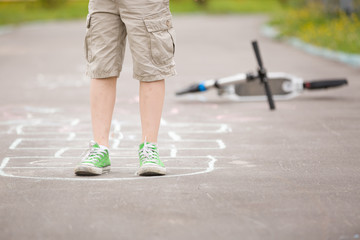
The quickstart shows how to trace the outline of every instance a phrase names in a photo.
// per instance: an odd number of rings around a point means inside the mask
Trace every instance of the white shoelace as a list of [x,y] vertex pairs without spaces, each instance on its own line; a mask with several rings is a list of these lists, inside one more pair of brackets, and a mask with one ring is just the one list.
[[145,139],[143,148],[140,150],[139,151],[139,155],[141,159],[141,160],[145,160],[143,159],[146,158],[146,160],[151,160],[158,157],[158,153],[155,146],[153,144],[149,143],[146,142],[146,139]]
[[99,155],[105,156],[107,150],[99,148],[94,148],[93,145],[94,145],[93,142],[90,142],[89,145],[89,149],[85,150],[81,156],[82,157],[82,162],[88,162],[95,163],[100,160],[98,159]]

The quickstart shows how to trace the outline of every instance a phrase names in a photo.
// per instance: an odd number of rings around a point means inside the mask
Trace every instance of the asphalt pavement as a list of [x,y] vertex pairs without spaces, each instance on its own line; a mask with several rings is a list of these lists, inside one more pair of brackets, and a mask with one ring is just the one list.
[[[141,136],[138,106],[138,82],[132,78],[131,53],[127,50],[123,71],[117,85],[117,96],[110,141],[112,170],[108,175],[94,177],[76,177],[73,170],[91,139],[91,124],[89,106],[89,80],[84,76],[85,66],[83,48],[85,21],[35,23],[16,27],[0,34],[0,98],[1,102],[0,123],[1,144],[0,169],[0,239],[213,239],[360,239],[360,69],[310,55],[288,45],[263,37],[259,30],[266,21],[266,17],[259,15],[208,16],[204,15],[178,15],[173,18],[177,34],[176,59],[178,76],[166,80],[166,98],[159,137],[160,155],[170,173],[163,177],[139,177],[134,174],[138,166],[137,149]],[[276,102],[276,111],[270,111],[266,102],[239,102],[219,97],[216,91],[178,98],[174,92],[192,83],[207,79],[256,70],[256,61],[250,45],[253,39],[258,39],[267,71],[290,73],[305,79],[337,78],[346,77],[350,85],[341,88],[306,92],[291,100]]]

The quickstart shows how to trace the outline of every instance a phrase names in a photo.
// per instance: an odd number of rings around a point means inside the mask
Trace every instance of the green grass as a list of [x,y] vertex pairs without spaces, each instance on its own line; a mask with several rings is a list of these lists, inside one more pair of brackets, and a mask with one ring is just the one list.
[[281,36],[292,37],[296,37],[308,43],[319,46],[338,51],[360,54],[360,18],[354,14],[350,17],[349,17],[343,12],[333,15],[326,14],[319,5],[313,5],[298,9],[289,9],[281,14],[276,15],[272,20],[271,23],[279,29],[281,33]]
[[[173,13],[209,13],[214,14],[237,13],[270,13],[275,17],[272,17],[272,24],[279,28],[283,36],[292,36],[297,37],[306,42],[331,49],[352,53],[360,53],[360,22],[359,17],[355,16],[349,18],[343,14],[329,17],[323,12],[319,6],[315,7],[314,6],[291,8],[284,9],[279,2],[282,0],[209,0],[205,6],[200,5],[191,0],[170,0],[170,8]],[[84,18],[87,14],[87,9],[88,1],[80,0],[68,0],[65,4],[60,7],[49,9],[44,8],[40,6],[39,2],[0,2],[0,25],[11,24],[19,24],[25,22],[35,21]]]
[[62,6],[54,9],[49,9],[43,8],[36,2],[31,2],[23,3],[19,2],[11,3],[0,3],[0,25],[9,24],[17,24],[25,22],[34,21],[44,20],[61,19],[68,19],[81,18],[86,16],[87,12],[87,1],[73,1],[69,2]]
[[[9,24],[17,24],[32,21],[58,19],[71,19],[84,18],[87,13],[87,9],[88,1],[79,0],[77,1],[69,1],[64,5],[60,7],[50,9],[42,8],[38,2],[0,2],[0,25]],[[174,14],[179,13],[195,13],[199,12],[216,14],[229,13],[260,13],[270,12],[281,8],[277,0],[208,0],[208,4],[206,6],[202,6],[196,3],[192,0],[171,0],[170,3],[171,10]]]
[[278,0],[208,0],[208,3],[204,6],[199,5],[192,0],[171,0],[170,3],[171,10],[173,13],[190,12],[202,12],[214,14],[235,13],[267,13],[279,10],[281,9],[281,5],[279,4]]

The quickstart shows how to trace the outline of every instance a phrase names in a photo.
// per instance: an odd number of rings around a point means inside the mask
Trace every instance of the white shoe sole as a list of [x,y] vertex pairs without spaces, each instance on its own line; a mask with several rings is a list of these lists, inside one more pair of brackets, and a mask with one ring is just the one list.
[[147,164],[142,165],[139,169],[137,173],[140,176],[152,176],[165,175],[166,173],[166,168],[164,167],[158,166],[160,165],[149,163],[145,163]]
[[75,169],[74,171],[76,175],[83,176],[89,176],[100,175],[105,173],[109,173],[111,168],[110,166],[104,167],[105,168],[100,168],[88,165],[78,165]]

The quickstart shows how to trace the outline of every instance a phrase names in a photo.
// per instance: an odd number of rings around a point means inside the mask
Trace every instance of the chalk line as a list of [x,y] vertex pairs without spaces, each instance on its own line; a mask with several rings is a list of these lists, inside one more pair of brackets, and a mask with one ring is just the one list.
[[10,146],[9,149],[15,149],[22,141],[22,139],[21,138],[17,138]]
[[[176,133],[185,133],[194,134],[198,133],[203,134],[211,134],[225,133],[233,131],[228,124],[213,124],[207,123],[209,124],[189,123],[173,123],[169,124],[168,122],[161,118],[161,125],[166,126],[172,128],[186,128],[191,130],[186,130],[176,129]],[[51,122],[51,123],[44,122],[43,119],[39,119],[38,121],[26,124],[22,124],[18,125],[17,133],[20,134],[44,135],[49,134],[66,134],[62,132],[44,131],[38,131],[30,132],[33,128],[37,129],[40,127],[38,126],[41,122],[41,127],[47,127],[64,126],[64,121],[56,120],[58,123]],[[190,128],[195,126],[205,127],[203,126],[217,127],[216,129],[204,130],[194,130]],[[116,133],[120,130],[122,125],[119,123],[114,123],[114,132]],[[133,134],[141,134],[141,131],[123,131],[126,135]],[[79,119],[75,119],[70,122],[71,127],[79,124],[80,120]],[[88,131],[77,131],[76,134],[88,134]],[[139,125],[129,124],[126,126],[137,126]],[[22,127],[26,127],[27,131],[25,133]],[[88,124],[85,121],[83,124],[84,125]],[[9,129],[9,134],[11,131]],[[68,120],[65,121],[68,122]],[[195,128],[198,129],[200,128]]]
[[5,157],[7,158],[4,158],[0,166],[0,176],[1,174],[2,173],[4,168],[5,168],[8,163],[10,159],[11,158]]
[[119,149],[118,145],[119,146],[121,141],[124,137],[124,135],[120,132],[118,132],[119,136],[116,138],[109,138],[113,141],[112,148],[113,149]]
[[69,135],[67,139],[65,140],[70,141],[71,141],[76,137],[76,133],[72,132],[70,133],[69,134]]
[[218,144],[220,149],[225,149],[226,147],[225,143],[220,139],[216,140],[216,141]]
[[[55,157],[53,156],[12,156],[8,158],[15,159],[55,159]],[[198,156],[194,155],[196,156],[177,156],[178,159],[200,159],[205,157],[207,156]],[[138,157],[136,156],[113,156],[110,158],[115,159],[138,159]],[[236,156],[213,156],[216,158],[234,159],[238,159],[238,157]],[[78,156],[63,156],[62,159],[77,159],[80,157]],[[170,156],[161,156],[162,159],[172,159],[172,157]]]
[[327,125],[323,122],[319,121],[319,122],[323,128],[330,132],[332,134],[336,136],[340,136],[341,134],[336,131],[332,129]]
[[[231,161],[230,164],[240,165],[244,167],[253,168],[251,167],[256,167],[256,165],[248,162],[247,161],[239,160],[233,160],[235,161]],[[281,167],[281,164],[280,165]]]
[[121,123],[117,120],[113,120],[112,125],[116,126],[114,127],[114,131],[115,133],[120,132],[121,128]]
[[23,134],[23,130],[22,130],[24,126],[25,125],[20,125],[16,127],[16,132],[18,135]]
[[226,124],[221,124],[220,128],[217,130],[216,131],[217,133],[221,133],[232,132],[232,129]]
[[[177,148],[177,150],[217,150],[222,149],[226,147],[222,140],[217,140],[216,142],[218,143],[219,147],[200,147],[190,148],[192,147],[186,148]],[[16,148],[16,150],[56,150],[62,147],[23,147],[21,148]],[[132,148],[114,148],[112,149],[120,150],[124,150],[124,151],[128,150],[132,150],[137,149],[134,147],[130,147]],[[84,150],[87,148],[70,148],[73,150],[77,150],[81,149]],[[11,149],[15,149],[15,148],[20,142],[19,143],[15,143],[15,140],[13,144],[16,144],[14,148],[10,148],[11,146],[8,148]],[[171,149],[171,146],[170,148],[166,147],[164,147],[160,149]]]
[[182,139],[181,136],[180,136],[176,133],[173,131],[169,131],[168,133],[169,137],[170,137],[175,141],[180,141]]
[[170,153],[170,157],[171,157],[175,158],[177,154],[177,149],[175,145],[173,143],[171,146]]
[[26,112],[40,113],[45,114],[52,114],[60,111],[58,110],[60,109],[52,108],[36,107],[29,106],[25,106],[24,108]]
[[143,177],[138,177],[110,178],[101,178],[95,177],[97,178],[79,177],[68,178],[54,177],[45,177],[23,176],[19,176],[6,173],[3,170],[9,162],[9,158],[4,158],[0,166],[0,176],[18,178],[25,179],[48,180],[74,181],[122,181],[131,180],[129,181],[138,180],[149,180],[163,178],[174,178],[178,177],[191,176],[208,173],[214,171],[215,167],[215,163],[217,160],[216,158],[210,155],[206,156],[210,160],[208,163],[208,167],[204,170],[191,173],[168,175],[163,176]]
[[77,119],[72,120],[70,124],[71,126],[75,126],[79,124],[80,120],[81,119],[75,118]]
[[168,124],[166,120],[165,122],[165,119],[161,118],[160,125],[165,126],[169,125]]
[[120,149],[118,147],[120,144],[120,139],[115,139],[113,140],[112,149]]
[[[74,169],[74,166],[35,166],[33,167],[6,167],[6,169]],[[205,168],[201,167],[166,167],[167,169],[186,170],[201,170]],[[111,166],[111,169],[135,169],[139,168],[137,166],[129,167],[117,167]],[[67,164],[65,165],[71,165],[71,163]]]
[[[88,142],[91,137],[90,135],[89,138],[78,138],[74,139],[72,136],[75,134],[74,138],[77,134],[74,133],[64,133],[69,136],[66,139],[65,135],[63,138],[30,138],[22,137],[22,140],[25,141],[60,141],[62,142],[66,140],[71,136],[72,139],[69,140],[80,142]],[[176,140],[172,139],[166,139],[162,138],[159,142],[170,142],[168,141],[177,142],[216,142],[216,139],[182,139],[177,138]],[[124,134],[121,132],[117,138],[110,137],[110,140],[122,139],[124,138]],[[131,137],[132,135],[127,135],[127,141],[130,140],[135,141],[139,141],[135,136]],[[33,134],[28,134],[31,135]]]
[[[20,168],[18,169],[25,168],[56,168],[63,168],[63,166],[42,166],[45,165],[50,163],[53,165],[59,164],[59,162],[57,161],[49,161],[49,159],[45,159],[47,160],[38,160],[30,162],[29,164],[33,165],[37,165],[34,167],[6,167],[9,168]],[[61,162],[62,165],[71,165],[74,163],[69,162],[67,163]],[[40,164],[41,166],[39,166]]]
[[64,148],[62,148],[55,153],[54,156],[56,158],[60,158],[63,153],[68,150],[70,149],[67,147]]

